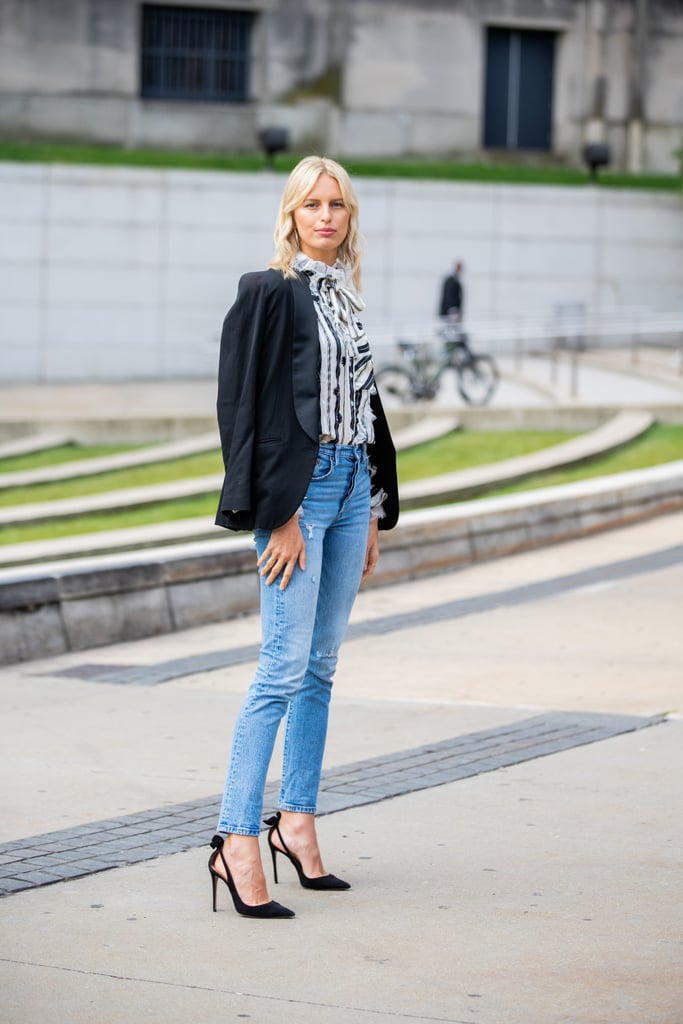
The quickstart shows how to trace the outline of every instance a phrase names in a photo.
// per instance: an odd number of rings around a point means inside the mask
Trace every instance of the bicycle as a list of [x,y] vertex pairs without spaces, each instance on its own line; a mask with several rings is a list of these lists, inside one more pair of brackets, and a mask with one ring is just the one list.
[[455,372],[457,389],[464,401],[471,405],[484,405],[490,400],[498,385],[499,375],[495,361],[491,356],[473,354],[467,335],[458,322],[445,324],[437,333],[443,338],[443,354],[435,360],[425,348],[414,342],[399,339],[398,344],[404,363],[385,366],[376,375],[382,393],[403,403],[434,399],[438,393],[444,372],[451,369]]

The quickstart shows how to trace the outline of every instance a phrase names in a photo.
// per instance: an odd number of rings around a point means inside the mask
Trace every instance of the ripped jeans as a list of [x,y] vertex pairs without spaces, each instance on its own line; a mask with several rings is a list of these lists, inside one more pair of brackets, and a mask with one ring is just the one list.
[[[278,728],[286,713],[286,717],[279,809],[315,814],[327,729],[329,703],[338,654],[361,578],[365,559],[370,515],[370,477],[365,447],[321,444],[314,472],[301,508],[299,523],[306,543],[306,569],[296,568],[285,591],[280,591],[278,580],[270,586],[260,581],[262,641],[258,667],[235,724],[232,749],[217,831],[257,836],[260,831],[264,788]],[[255,536],[258,557],[265,551],[271,531],[257,530]]]

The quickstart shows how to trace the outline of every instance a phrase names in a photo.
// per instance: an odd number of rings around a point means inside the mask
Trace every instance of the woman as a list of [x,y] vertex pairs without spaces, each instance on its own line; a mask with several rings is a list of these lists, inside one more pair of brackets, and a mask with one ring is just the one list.
[[277,854],[290,859],[304,888],[342,891],[350,886],[325,870],[317,843],[314,816],[326,736],[329,701],[338,652],[360,582],[372,574],[378,559],[378,530],[394,527],[398,514],[395,453],[375,384],[368,342],[356,313],[364,307],[356,292],[360,285],[358,203],[346,171],[334,161],[308,156],[295,167],[286,184],[275,228],[276,253],[269,270],[244,275],[222,331],[217,411],[226,474],[216,522],[232,530],[254,529],[260,579],[262,643],[256,674],[237,719],[214,850],[209,861],[215,910],[218,881],[227,883],[237,912],[252,917],[292,917],[294,912],[269,899],[259,849],[263,793],[278,726],[286,714],[282,778],[278,814],[269,820],[268,840],[277,883]]

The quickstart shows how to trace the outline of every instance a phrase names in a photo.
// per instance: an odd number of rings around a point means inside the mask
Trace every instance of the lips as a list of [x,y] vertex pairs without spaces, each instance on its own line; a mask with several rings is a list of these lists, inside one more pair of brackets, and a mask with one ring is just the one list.
[[335,229],[318,229],[315,233],[324,237],[329,237],[337,233]]

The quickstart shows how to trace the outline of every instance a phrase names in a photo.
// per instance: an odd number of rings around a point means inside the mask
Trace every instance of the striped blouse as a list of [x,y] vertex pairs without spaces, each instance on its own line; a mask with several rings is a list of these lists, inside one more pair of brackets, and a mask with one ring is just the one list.
[[[332,267],[299,253],[293,263],[294,269],[308,278],[318,320],[321,357],[320,389],[320,443],[359,445],[374,442],[374,429],[370,398],[375,391],[374,372],[369,343],[362,324],[357,315],[365,306],[350,285],[347,267],[338,260]],[[371,487],[371,516],[378,519],[384,515],[382,505],[385,495],[380,488]]]

